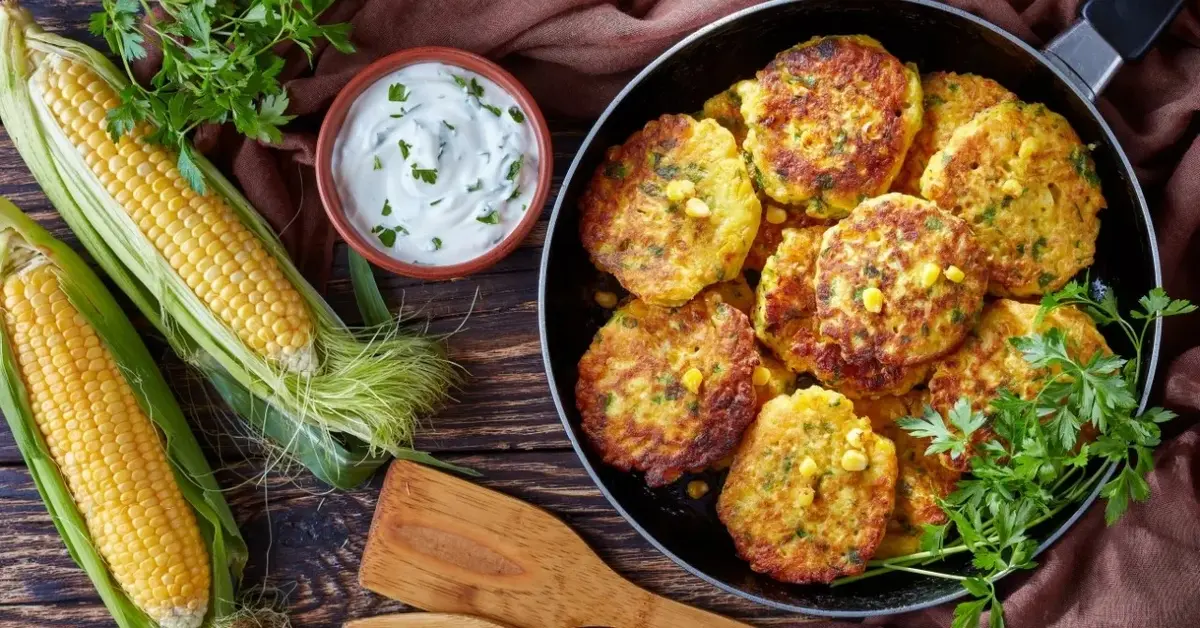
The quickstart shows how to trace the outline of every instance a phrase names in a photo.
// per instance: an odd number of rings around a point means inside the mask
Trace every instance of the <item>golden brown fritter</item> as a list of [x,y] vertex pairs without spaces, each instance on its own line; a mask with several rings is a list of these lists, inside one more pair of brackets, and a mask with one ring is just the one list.
[[896,452],[890,440],[874,433],[868,420],[856,416],[851,402],[841,395],[815,386],[768,401],[741,443],[718,501],[717,512],[732,537],[739,555],[755,570],[781,581],[796,583],[829,582],[841,576],[861,573],[881,540],[894,503],[897,472]]
[[813,281],[816,270],[816,260],[825,226],[784,230],[782,241],[763,269],[756,293],[756,305],[753,319],[757,336],[768,347],[793,371],[811,373],[827,385],[852,398],[857,398],[904,393],[925,380],[928,373],[927,364],[904,367],[884,365],[873,359],[851,364],[846,360],[839,345],[818,334],[815,316],[817,304]]
[[925,455],[931,439],[914,437],[894,423],[899,419],[909,416],[921,416],[929,398],[927,391],[914,391],[904,396],[854,401],[856,414],[869,418],[875,432],[894,441],[898,463],[898,474],[895,505],[884,538],[875,554],[875,558],[887,558],[915,553],[919,550],[924,525],[938,525],[946,522],[946,516],[936,502],[952,493],[960,476],[960,472],[943,466],[938,456]]
[[702,294],[715,293],[719,295],[724,302],[732,306],[748,316],[752,315],[755,303],[755,294],[744,276],[739,274],[736,278],[718,283],[707,288]]
[[739,84],[743,117],[748,129],[743,147],[747,152],[758,187],[781,204],[806,205],[809,215],[820,218],[837,218],[845,215],[863,199],[885,192],[897,174],[923,118],[920,79],[915,70],[892,56],[875,40],[864,35],[817,37],[781,53],[753,81]]
[[992,272],[989,290],[994,295],[1022,297],[1049,293],[1062,287],[1074,274],[1092,264],[1100,224],[1097,214],[1106,204],[1090,153],[1064,118],[1040,104],[1005,102],[984,111],[954,132],[946,145],[931,160],[921,180],[922,194],[943,209],[968,221],[988,255]]
[[[582,417],[582,428],[605,462],[622,470],[644,470],[647,484],[657,487],[673,481],[686,471],[698,471],[733,451],[745,427],[753,420],[756,408],[751,374],[760,361],[748,317],[713,295],[693,300],[680,308],[663,308],[634,300],[621,307],[598,332],[580,362],[575,401]],[[688,389],[688,373],[694,368],[702,377],[695,391]]]
[[[937,364],[929,383],[932,406],[945,417],[960,397],[966,397],[974,410],[986,411],[1003,389],[1025,399],[1032,399],[1041,388],[1046,373],[1033,368],[1010,342],[1010,338],[1045,332],[1053,328],[1061,329],[1067,341],[1068,351],[1072,358],[1085,361],[1098,351],[1112,354],[1105,340],[1090,317],[1075,308],[1067,306],[1054,309],[1044,318],[1040,326],[1035,325],[1039,306],[1001,298],[985,308],[979,324],[958,350]],[[943,461],[950,466],[965,470],[968,464],[966,455],[953,461],[947,455]],[[977,443],[989,439],[992,433],[985,427],[976,432],[973,441]]]
[[777,359],[764,347],[759,346],[760,367],[767,369],[769,376],[766,382],[760,385],[756,382],[755,388],[756,404],[759,409],[769,401],[780,395],[789,395],[795,390],[796,386],[797,375],[786,367],[782,362]]
[[599,166],[581,200],[580,239],[597,267],[614,275],[626,289],[650,304],[670,306],[683,305],[707,285],[737,276],[758,228],[761,208],[732,135],[713,120],[697,121],[687,115],[664,115],[631,136],[623,145],[611,148],[604,163]]
[[943,148],[957,128],[969,122],[978,113],[1003,101],[1015,100],[1016,96],[992,79],[972,74],[959,74],[951,72],[934,72],[922,76],[922,89],[924,101],[924,113],[922,125],[908,152],[903,166],[892,186],[891,190],[916,196],[920,194],[920,179],[932,155]]
[[857,364],[873,360],[893,366],[909,366],[926,362],[952,351],[962,340],[982,308],[988,273],[984,254],[965,222],[938,209],[930,202],[895,192],[865,201],[846,218],[825,233],[817,263],[815,285],[819,333],[837,342],[846,361]]
[[739,148],[746,137],[746,126],[741,113],[741,97],[738,92],[741,85],[751,81],[739,81],[726,90],[710,98],[704,102],[701,113],[702,117],[714,120],[732,133]]
[[757,336],[767,346],[791,369],[800,372],[812,371],[812,358],[816,351],[817,337],[814,319],[816,300],[813,283],[816,267],[816,258],[825,227],[807,227],[783,230],[782,240],[775,253],[769,257],[762,271],[756,291],[756,306],[753,319]]

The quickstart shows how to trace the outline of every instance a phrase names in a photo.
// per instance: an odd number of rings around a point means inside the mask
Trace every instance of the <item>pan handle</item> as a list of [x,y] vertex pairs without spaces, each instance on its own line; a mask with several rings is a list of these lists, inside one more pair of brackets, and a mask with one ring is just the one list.
[[1050,42],[1044,50],[1048,58],[1062,69],[1093,101],[1125,61],[1136,60],[1145,54],[1162,31],[1168,26],[1184,5],[1184,0],[1088,0],[1081,10],[1082,18]]

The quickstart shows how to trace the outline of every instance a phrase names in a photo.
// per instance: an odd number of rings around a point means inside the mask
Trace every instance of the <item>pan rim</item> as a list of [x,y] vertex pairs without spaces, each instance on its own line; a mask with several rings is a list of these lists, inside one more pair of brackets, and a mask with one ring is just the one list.
[[[740,589],[708,575],[670,551],[632,517],[609,490],[587,458],[583,443],[576,437],[559,393],[551,362],[547,339],[546,285],[551,249],[567,191],[574,180],[586,149],[594,142],[601,129],[628,94],[659,66],[679,51],[725,25],[755,13],[779,6],[802,3],[807,0],[771,0],[733,13],[701,27],[664,51],[641,70],[616,94],[591,127],[562,180],[548,224],[538,274],[538,324],[544,370],[556,411],[578,459],[593,482],[617,513],[658,551],[689,573],[725,592],[770,608],[820,617],[845,618],[861,618],[893,615],[921,610],[963,598],[967,592],[963,589],[927,600],[886,609],[870,610],[836,610],[808,607],[769,599]],[[1156,287],[1162,287],[1162,271],[1154,224],[1140,183],[1124,149],[1093,101],[1078,88],[1060,68],[1034,47],[985,19],[956,8],[929,0],[891,0],[892,4],[916,5],[944,12],[984,28],[1014,44],[1033,60],[1048,70],[1084,104],[1119,160],[1119,165],[1126,173],[1143,217]],[[1039,544],[1033,556],[1039,555],[1068,531],[1090,510],[1102,487],[1111,477],[1116,468],[1110,467],[1090,494],[1079,503],[1072,515]],[[1153,388],[1160,355],[1163,322],[1159,320],[1153,324],[1146,375],[1138,408],[1139,413],[1147,406]]]

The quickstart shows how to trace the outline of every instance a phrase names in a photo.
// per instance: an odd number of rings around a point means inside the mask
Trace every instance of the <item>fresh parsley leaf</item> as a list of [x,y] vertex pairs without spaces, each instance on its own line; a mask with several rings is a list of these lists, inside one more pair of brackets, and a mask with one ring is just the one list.
[[482,97],[484,92],[483,87],[477,82],[476,78],[472,77],[468,80],[458,75],[452,75],[453,80],[458,86],[463,88],[467,92],[468,96],[472,96],[478,99]]
[[442,120],[442,124],[450,130],[455,130],[455,126],[454,126],[447,122],[448,121]]
[[177,166],[181,177],[187,182],[189,186],[199,194],[204,195],[206,188],[204,176],[195,162],[195,158],[192,152],[190,145],[184,142],[178,145]]
[[434,237],[431,241],[434,247],[434,251],[439,250],[443,247],[443,241],[438,237]]
[[411,170],[413,178],[428,184],[436,184],[438,173],[437,169],[425,169],[419,168],[417,164],[413,164]]
[[401,139],[398,144],[399,145],[399,149],[404,159],[408,158],[410,153],[411,145]]
[[519,186],[515,186],[512,192],[506,200],[511,201],[519,198],[522,192]]
[[374,156],[373,163],[373,170],[381,170],[383,167],[382,162],[379,156]]
[[482,216],[476,217],[476,221],[486,224],[490,224],[492,225],[499,224],[499,218],[497,210],[491,210],[486,214]]
[[388,100],[391,102],[406,102],[410,94],[405,85],[400,82],[389,84],[388,91]]
[[381,216],[388,216],[392,214],[393,210],[388,199],[386,198],[381,210]]
[[516,106],[513,106],[508,109],[508,112],[513,121],[519,124],[524,122],[526,118],[522,111]]
[[479,105],[497,117],[501,116],[503,112],[500,108],[493,105],[487,104],[480,101]]
[[984,609],[988,603],[988,599],[980,599],[961,603],[956,606],[953,614],[951,628],[979,628],[980,620]]

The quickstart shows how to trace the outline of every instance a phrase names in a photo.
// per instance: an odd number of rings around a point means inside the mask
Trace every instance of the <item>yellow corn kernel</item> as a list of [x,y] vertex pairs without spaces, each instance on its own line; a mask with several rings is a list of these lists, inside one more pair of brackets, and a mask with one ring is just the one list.
[[944,271],[946,278],[955,283],[961,283],[965,278],[965,273],[961,269],[954,265],[949,265]]
[[679,180],[673,180],[668,183],[665,190],[668,199],[673,202],[679,202],[695,195],[695,185],[692,181],[684,179]]
[[[92,174],[104,184],[113,198],[126,199],[122,206],[135,219],[141,232],[219,320],[228,325],[250,349],[292,371],[309,371],[316,368],[315,325],[303,297],[254,233],[249,230],[222,197],[211,192],[200,197],[181,178],[175,157],[163,147],[141,139],[151,128],[144,124],[115,142],[104,130],[105,120],[93,121],[79,114],[83,102],[99,107],[118,98],[112,87],[86,65],[56,55],[40,65],[34,77],[35,88],[61,129],[85,159]],[[236,289],[264,307],[249,310],[251,319],[242,318],[242,310],[226,307],[220,291],[231,282],[231,273],[237,272],[262,278],[253,284],[238,283]],[[275,335],[274,320],[268,322],[264,316],[278,303],[287,336]],[[250,329],[270,329],[265,338]],[[155,168],[136,168],[133,164],[156,164]]]
[[699,369],[694,367],[687,370],[682,377],[682,383],[684,387],[692,393],[695,394],[699,392],[703,379],[703,375]]
[[765,216],[768,223],[777,225],[786,222],[788,215],[787,211],[779,206],[768,206]]
[[862,300],[864,307],[868,312],[875,313],[881,312],[883,305],[883,294],[877,287],[869,287],[862,291]]
[[611,309],[615,307],[618,301],[617,295],[612,292],[604,291],[597,291],[594,295],[595,302],[600,306],[606,309]]
[[686,492],[691,499],[699,499],[709,492],[709,486],[704,480],[692,480],[686,486]]
[[847,443],[856,448],[862,448],[862,442],[863,430],[859,428],[852,428],[847,433],[845,438],[846,438]]
[[770,381],[771,373],[769,369],[761,365],[756,367],[755,367],[752,373],[752,383],[756,386],[764,386]]
[[930,288],[936,283],[940,276],[942,271],[936,264],[927,262],[921,267],[920,274],[920,281],[923,288]]
[[694,197],[688,199],[685,205],[685,213],[689,216],[695,218],[706,218],[711,215],[711,211],[708,205],[702,200]]
[[162,627],[196,628],[207,613],[210,588],[210,560],[192,511],[183,497],[155,427],[141,408],[127,379],[96,333],[65,296],[53,266],[42,264],[11,275],[3,281],[3,322],[11,340],[21,377],[27,390],[34,421],[81,512],[89,534],[112,575],[134,603]]
[[1007,195],[1015,197],[1019,196],[1022,194],[1024,187],[1019,181],[1010,178],[1005,180],[1001,185],[1001,191]]
[[814,488],[807,486],[799,488],[796,495],[796,504],[798,507],[805,508],[811,505],[815,496]]
[[810,478],[816,475],[818,471],[818,467],[815,461],[811,457],[806,456],[799,465],[799,470],[802,476],[806,478]]
[[862,451],[855,449],[849,449],[844,452],[841,461],[841,465],[844,470],[854,472],[863,471],[867,466],[868,461],[866,456]]

